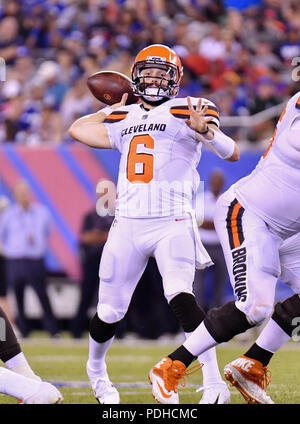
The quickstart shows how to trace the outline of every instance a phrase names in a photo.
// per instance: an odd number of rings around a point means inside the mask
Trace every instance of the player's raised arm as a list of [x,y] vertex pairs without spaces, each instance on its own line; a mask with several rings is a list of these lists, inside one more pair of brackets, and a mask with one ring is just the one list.
[[126,92],[122,97],[121,101],[109,107],[107,107],[95,113],[87,115],[78,119],[72,124],[68,130],[69,135],[78,141],[91,147],[111,149],[112,147],[109,138],[107,130],[103,123],[105,119],[113,110],[125,105],[128,95]]
[[239,149],[236,143],[222,132],[214,125],[209,123],[214,118],[205,116],[208,106],[201,107],[203,106],[200,98],[195,109],[192,104],[190,97],[187,97],[187,100],[190,113],[190,118],[185,120],[186,124],[192,129],[195,130],[197,140],[201,142],[221,158],[228,161],[237,161],[240,157]]

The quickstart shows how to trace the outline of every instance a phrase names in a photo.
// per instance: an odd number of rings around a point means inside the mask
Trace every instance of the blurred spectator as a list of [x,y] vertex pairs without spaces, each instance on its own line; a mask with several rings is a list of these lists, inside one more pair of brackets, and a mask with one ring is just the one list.
[[54,106],[45,104],[42,109],[41,114],[41,119],[39,131],[40,139],[41,142],[51,142],[57,144],[61,143],[63,141],[64,133],[64,126],[62,118],[59,112],[55,110]]
[[[0,243],[0,306],[4,311],[12,324],[14,324],[14,319],[11,310],[9,302],[7,296],[7,284],[5,260],[5,256],[3,250],[3,248]],[[9,200],[6,196],[2,195],[0,197],[0,218],[4,210],[9,206],[10,202]]]
[[58,110],[67,91],[69,87],[69,83],[60,81],[60,77],[59,73],[60,69],[59,65],[53,61],[44,61],[40,66],[37,71],[37,77],[41,82],[45,84],[45,91],[44,100],[49,104],[51,103],[56,110]]
[[[214,264],[212,267],[204,270],[195,270],[194,291],[197,302],[202,307],[207,310],[213,307],[218,307],[224,304],[225,289],[228,276],[226,265],[221,245],[217,234],[215,230],[213,219],[216,202],[224,187],[224,176],[222,172],[218,170],[211,173],[209,184],[209,189],[204,192],[204,217],[199,217],[199,210],[196,209],[196,218],[198,213],[199,231],[201,239]],[[210,296],[205,296],[206,290],[207,274],[211,272],[213,273],[211,287],[209,288]]]
[[69,50],[65,48],[60,48],[57,52],[56,56],[56,60],[58,64],[58,80],[70,86],[71,86],[78,76],[79,72],[78,66],[76,66],[74,62],[75,62],[74,53]]
[[50,214],[44,205],[33,202],[29,185],[23,180],[17,183],[14,189],[15,203],[10,205],[3,213],[0,220],[0,242],[3,247],[3,251],[6,258],[6,271],[8,288],[13,290],[16,298],[17,308],[17,313],[16,324],[24,337],[28,336],[31,329],[25,315],[24,308],[24,296],[25,288],[28,284],[33,288],[39,299],[43,312],[43,321],[44,329],[48,331],[55,338],[58,334],[58,325],[52,311],[46,289],[46,271],[44,260],[52,224]]
[[225,48],[225,44],[224,40],[222,36],[222,31],[220,26],[216,24],[211,25],[211,30],[209,34],[201,40],[199,47],[199,53],[209,60],[213,61],[219,59],[225,59],[226,50]]
[[0,57],[4,59],[7,64],[11,64],[15,58],[17,51],[18,44],[20,43],[20,38],[18,34],[19,25],[17,19],[13,16],[8,16],[3,18],[0,22]]
[[[255,114],[263,111],[267,109],[280,103],[280,98],[275,89],[273,81],[270,77],[263,77],[258,81],[256,93],[250,103],[250,113]],[[276,118],[268,120],[256,125],[251,128],[252,133],[250,134],[251,140],[255,141],[260,139],[269,138],[272,134],[274,130],[278,116]]]
[[31,51],[24,46],[20,46],[17,50],[15,61],[10,74],[12,78],[15,77],[21,84],[25,84],[25,87],[29,85],[34,77],[35,73],[35,69],[34,62]]
[[99,71],[99,67],[97,63],[97,56],[94,54],[90,53],[81,58],[80,65],[80,66],[84,73],[84,77],[87,78],[91,75]]
[[61,108],[61,112],[63,119],[66,130],[70,126],[73,121],[82,116],[92,112],[92,105],[93,103],[92,96],[87,87],[85,78],[78,78],[74,83],[73,87],[69,90],[64,99]]
[[300,56],[300,29],[292,26],[287,30],[285,41],[281,44],[279,48],[279,52],[281,57],[284,61],[290,61],[292,58]]
[[272,51],[272,47],[269,43],[265,42],[260,42],[260,43],[256,45],[255,52],[252,63],[255,65],[263,67],[267,69],[268,69],[275,66],[279,67],[281,62],[278,56],[273,53]]
[[99,287],[99,266],[103,248],[108,236],[108,232],[114,218],[110,216],[99,216],[94,208],[83,217],[82,226],[79,239],[80,243],[80,253],[82,272],[83,276],[80,288],[80,299],[77,312],[71,324],[71,332],[74,338],[80,338],[85,330],[88,328],[88,320],[87,313],[94,300]]
[[276,93],[274,93],[274,87],[272,79],[268,77],[262,78],[258,81],[257,88],[253,100],[250,104],[250,113],[253,114],[263,111],[275,105],[280,103],[280,100]]

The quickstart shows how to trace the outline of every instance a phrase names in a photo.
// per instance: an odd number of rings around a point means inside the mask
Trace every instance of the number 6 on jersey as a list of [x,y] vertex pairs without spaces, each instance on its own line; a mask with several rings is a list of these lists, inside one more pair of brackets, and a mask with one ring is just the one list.
[[127,179],[132,183],[148,183],[152,180],[153,176],[153,171],[154,159],[153,154],[147,153],[137,153],[138,147],[140,144],[149,149],[154,149],[154,140],[151,136],[147,134],[135,136],[131,140],[130,144],[127,161]]

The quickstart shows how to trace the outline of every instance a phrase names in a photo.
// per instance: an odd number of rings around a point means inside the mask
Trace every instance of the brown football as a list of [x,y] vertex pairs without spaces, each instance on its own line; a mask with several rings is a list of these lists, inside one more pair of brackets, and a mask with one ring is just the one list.
[[133,90],[131,84],[131,80],[125,75],[118,72],[112,71],[101,71],[91,75],[87,80],[87,84],[92,94],[99,100],[104,103],[108,105],[112,105],[121,101],[122,95],[127,92],[128,94],[128,98],[126,104],[127,105],[135,103],[138,101],[138,97],[134,95]]

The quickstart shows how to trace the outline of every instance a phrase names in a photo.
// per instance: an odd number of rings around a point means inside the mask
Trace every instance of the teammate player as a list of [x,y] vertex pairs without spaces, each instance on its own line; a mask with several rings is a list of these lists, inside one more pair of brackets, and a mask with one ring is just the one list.
[[[123,96],[120,103],[75,121],[69,130],[71,136],[81,142],[93,147],[118,149],[121,153],[121,158],[118,181],[118,195],[116,205],[116,218],[112,226],[102,256],[99,273],[100,277],[99,300],[96,314],[90,324],[90,345],[87,371],[96,397],[100,403],[119,403],[119,394],[109,380],[106,369],[105,356],[113,340],[117,324],[125,315],[135,288],[146,266],[149,256],[155,257],[163,280],[164,294],[186,334],[193,332],[206,315],[197,304],[192,291],[195,267],[204,268],[212,263],[199,238],[192,202],[199,183],[199,176],[196,169],[200,159],[202,143],[206,143],[211,150],[225,160],[234,161],[239,160],[239,152],[235,142],[220,131],[218,113],[214,104],[207,100],[194,98],[176,99],[182,74],[182,68],[179,56],[165,45],[153,45],[144,49],[137,55],[132,71],[133,88],[140,99],[140,104],[125,106],[127,95]],[[219,373],[215,351],[211,350],[200,359],[206,364],[203,369],[205,391],[203,403],[229,403],[229,392]]]
[[[240,391],[248,403],[272,403],[271,398],[267,395],[265,391],[270,381],[270,375],[267,367],[274,353],[278,351],[293,335],[299,337],[299,327],[300,308],[299,295],[295,294],[282,302],[276,304],[271,318],[262,331],[256,341],[245,354],[236,360],[225,366],[225,378]],[[297,234],[285,240],[279,250],[281,267],[281,274],[279,279],[292,287],[299,287],[300,283],[300,233]]]
[[24,354],[17,340],[11,325],[6,315],[0,306],[0,359],[4,362],[8,369],[0,366],[0,393],[6,394],[15,397],[20,400],[25,404],[50,404],[61,403],[63,398],[60,392],[51,384],[47,382],[43,382],[33,371],[28,363]]
[[[158,384],[170,398],[177,398],[177,386],[180,376],[185,374],[185,370],[195,357],[213,346],[226,341],[254,326],[262,324],[272,313],[277,280],[281,273],[284,281],[290,285],[296,295],[275,307],[275,311],[264,336],[270,338],[270,331],[276,327],[281,336],[281,342],[286,337],[282,332],[290,336],[292,318],[299,315],[300,303],[299,295],[300,291],[300,244],[299,239],[300,221],[300,91],[289,100],[280,118],[269,146],[256,168],[250,175],[240,180],[219,198],[216,209],[215,224],[223,249],[231,281],[236,299],[217,309],[210,309],[204,320],[184,344],[151,369],[150,374],[153,384],[153,394],[159,401],[164,402],[158,390]],[[258,367],[252,367],[251,361],[243,357],[225,367],[225,374],[230,381],[243,391],[247,399],[255,403],[274,403],[265,393],[263,382],[266,378],[266,368],[262,365],[265,353],[254,347],[245,356],[261,357],[262,363],[258,358]],[[249,382],[255,380],[256,387],[250,387]],[[273,326],[273,321],[280,327]]]

